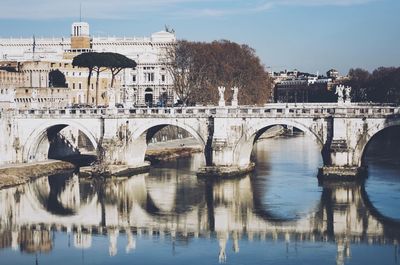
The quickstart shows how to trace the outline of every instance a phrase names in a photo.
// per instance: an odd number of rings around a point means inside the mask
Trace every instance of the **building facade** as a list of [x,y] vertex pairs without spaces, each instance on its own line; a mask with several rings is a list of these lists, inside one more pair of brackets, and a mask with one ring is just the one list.
[[[166,52],[175,46],[176,38],[174,33],[163,31],[154,33],[149,37],[138,38],[134,37],[91,37],[88,22],[74,22],[71,27],[71,38],[36,38],[12,39],[0,39],[0,62],[11,62],[18,65],[17,70],[23,73],[24,82],[23,87],[30,88],[48,87],[48,73],[53,70],[59,70],[64,74],[69,91],[68,104],[75,104],[84,103],[92,105],[107,105],[109,100],[106,93],[110,89],[111,79],[111,74],[107,71],[100,72],[98,90],[95,89],[96,75],[91,76],[91,87],[87,90],[87,82],[88,72],[86,68],[72,67],[72,61],[75,56],[85,52],[113,52],[122,54],[136,61],[137,65],[136,69],[125,69],[117,75],[114,86],[115,102],[124,104],[128,107],[173,103],[176,98],[172,90],[173,80],[166,68]],[[0,77],[0,86],[6,86],[6,80]],[[21,87],[19,84],[14,87]]]
[[338,99],[335,94],[334,87],[345,79],[341,77],[337,71],[332,69],[327,72],[327,76],[322,76],[322,75],[298,72],[298,70],[290,71],[275,72],[271,74],[274,84],[274,96],[275,102],[301,103],[312,102],[334,102]]

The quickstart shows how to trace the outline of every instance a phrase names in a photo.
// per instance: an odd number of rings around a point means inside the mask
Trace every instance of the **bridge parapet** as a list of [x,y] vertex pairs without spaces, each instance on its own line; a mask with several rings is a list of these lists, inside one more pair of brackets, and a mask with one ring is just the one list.
[[54,109],[37,109],[7,110],[2,112],[2,116],[10,116],[24,118],[56,117],[61,117],[65,116],[78,118],[83,116],[98,117],[156,117],[170,116],[177,117],[194,116],[199,118],[212,116],[219,117],[239,117],[243,118],[248,117],[308,117],[321,118],[330,116],[337,117],[372,117],[374,118],[400,114],[400,107],[391,105],[355,104],[356,105],[320,104],[278,104],[267,104],[263,106],[217,107],[213,106],[197,107],[153,108],[112,109],[98,108]]

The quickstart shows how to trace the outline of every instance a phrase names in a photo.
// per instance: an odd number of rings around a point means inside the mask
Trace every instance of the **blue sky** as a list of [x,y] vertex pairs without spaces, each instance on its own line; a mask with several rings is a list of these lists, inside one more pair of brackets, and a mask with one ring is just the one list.
[[360,67],[371,70],[380,66],[400,66],[400,0],[239,0],[115,0],[71,0],[67,1],[51,0],[0,0],[0,37],[39,36],[68,36],[70,32],[70,24],[79,19],[79,6],[81,2],[83,19],[91,24],[91,35],[114,36],[148,36],[153,32],[164,29],[164,25],[168,25],[175,30],[179,39],[206,41],[225,39],[249,45],[255,49],[262,62],[273,70],[291,69],[296,68],[300,70],[312,72],[324,72],[333,67],[345,74],[351,67]]

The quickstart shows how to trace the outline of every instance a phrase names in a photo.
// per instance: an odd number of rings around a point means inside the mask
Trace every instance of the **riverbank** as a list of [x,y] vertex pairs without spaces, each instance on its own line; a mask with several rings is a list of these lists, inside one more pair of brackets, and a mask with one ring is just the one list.
[[21,164],[9,165],[0,167],[0,189],[19,185],[24,184],[30,181],[40,177],[65,171],[74,169],[76,167],[74,165],[68,162],[56,160],[48,160],[50,161],[32,163],[26,164]]
[[[0,167],[0,189],[24,184],[30,181],[43,176],[54,174],[64,171],[71,170],[75,168],[74,164],[68,162],[56,160],[50,160],[48,161],[31,163],[27,164],[23,164],[7,165]],[[157,163],[161,161],[171,160],[183,157],[188,157],[195,153],[203,151],[195,138],[185,138],[182,139],[149,144],[148,150],[146,153],[146,159],[152,163]],[[110,174],[133,174],[147,170],[148,170],[149,166],[148,162],[143,164],[143,166],[133,169],[126,167],[112,166]],[[85,170],[82,170],[84,176],[88,174]]]
[[194,138],[183,138],[185,139],[180,139],[163,142],[149,144],[146,154],[146,159],[152,163],[158,163],[158,162],[171,160],[184,157],[190,157],[194,153],[198,153],[203,151],[197,140]]
[[[143,173],[149,171],[151,164],[156,164],[160,162],[165,161],[173,160],[179,158],[186,157],[190,157],[194,153],[202,152],[202,147],[195,138],[185,138],[181,139],[171,140],[165,142],[149,143],[145,156],[145,160],[143,164],[135,167],[131,167],[128,165],[108,165],[104,173],[102,171],[101,176],[106,177],[117,176],[115,177],[125,176],[129,176]],[[93,177],[97,177],[99,174],[95,167],[91,166],[86,166],[84,167],[80,167],[80,176],[89,178]]]

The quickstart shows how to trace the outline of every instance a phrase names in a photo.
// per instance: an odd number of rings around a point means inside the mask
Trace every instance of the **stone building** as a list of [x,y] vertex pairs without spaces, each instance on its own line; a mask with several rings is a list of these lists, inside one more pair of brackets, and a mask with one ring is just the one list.
[[[71,36],[67,38],[26,38],[20,39],[6,38],[0,39],[0,62],[12,62],[23,65],[21,70],[27,79],[32,72],[37,74],[29,80],[33,85],[24,83],[24,87],[43,87],[49,71],[57,69],[65,75],[67,84],[71,94],[69,98],[71,104],[86,103],[92,105],[107,105],[108,101],[105,95],[111,83],[111,75],[108,71],[104,71],[100,75],[98,92],[94,87],[89,89],[90,96],[87,98],[87,77],[88,73],[86,69],[72,66],[72,61],[75,56],[84,52],[113,52],[122,54],[136,61],[137,65],[136,69],[125,69],[117,76],[115,85],[116,95],[116,102],[125,104],[129,107],[140,105],[153,105],[160,102],[172,104],[175,98],[172,88],[173,81],[165,66],[166,53],[168,49],[173,48],[176,42],[175,34],[167,31],[154,32],[150,37],[94,37],[90,36],[89,24],[85,22],[74,22],[71,27]],[[95,87],[95,75],[90,81]]]
[[286,71],[272,74],[274,82],[274,96],[275,102],[299,103],[314,102],[332,102],[337,100],[332,91],[334,84],[335,84],[331,77],[326,77],[316,74],[302,73],[296,70],[290,72]]
[[52,70],[50,63],[38,61],[27,61],[22,63],[3,65],[0,71],[0,108],[18,108],[22,109],[27,108],[62,108],[67,106],[70,104],[72,95],[67,87],[49,87],[49,75]]

